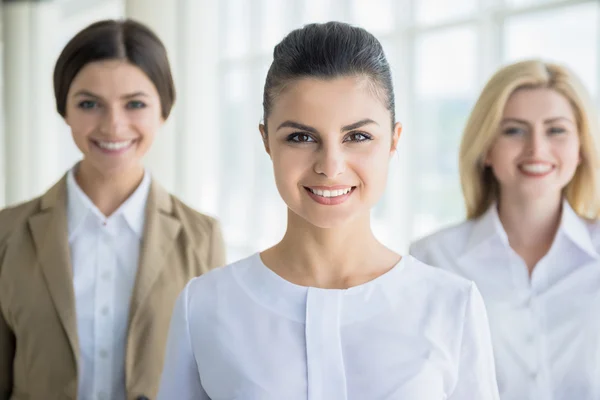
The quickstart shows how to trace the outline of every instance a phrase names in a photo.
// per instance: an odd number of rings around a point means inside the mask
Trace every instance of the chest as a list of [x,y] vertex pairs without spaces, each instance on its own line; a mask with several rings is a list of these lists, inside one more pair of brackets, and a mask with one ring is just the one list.
[[330,399],[350,400],[369,399],[406,399],[439,400],[443,399],[454,378],[455,362],[441,343],[409,323],[413,328],[402,328],[401,324],[389,320],[389,316],[376,317],[349,325],[324,324],[316,326],[314,321],[297,322],[246,304],[245,311],[234,318],[223,317],[226,313],[213,313],[209,319],[191,326],[192,342],[203,386],[211,399],[291,399],[325,400]]

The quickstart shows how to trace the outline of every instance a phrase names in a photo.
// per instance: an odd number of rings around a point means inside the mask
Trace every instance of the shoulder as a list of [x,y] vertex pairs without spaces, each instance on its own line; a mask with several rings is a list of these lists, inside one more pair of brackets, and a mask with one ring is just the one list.
[[468,220],[461,223],[447,227],[438,231],[423,237],[417,240],[410,245],[409,253],[419,259],[428,262],[429,256],[432,252],[442,252],[451,256],[455,256],[463,250],[471,233],[474,224],[474,220]]
[[405,302],[411,304],[414,311],[419,312],[423,315],[427,315],[428,321],[436,321],[452,331],[463,324],[467,310],[475,297],[480,295],[474,282],[459,275],[444,269],[434,267],[424,263],[411,256],[406,256],[403,291],[408,295]]
[[9,207],[0,210],[0,247],[6,242],[11,234],[26,225],[29,218],[40,211],[41,201],[42,196],[35,199]]
[[439,299],[445,296],[449,298],[463,298],[470,293],[475,283],[454,273],[432,266],[421,261],[411,255],[405,257],[405,273],[412,286],[418,289],[422,289],[425,296],[432,296]]
[[597,220],[584,220],[584,222],[589,230],[591,239],[595,249],[600,253],[600,219],[595,219]]
[[218,221],[213,217],[203,213],[191,207],[174,195],[170,194],[171,199],[173,206],[174,212],[180,221],[187,223],[191,229],[197,232],[210,232],[218,226]]
[[188,304],[205,304],[217,301],[218,297],[228,296],[233,293],[238,293],[241,289],[237,277],[241,272],[250,268],[254,265],[254,255],[229,264],[221,267],[215,268],[191,280],[185,289],[187,294]]

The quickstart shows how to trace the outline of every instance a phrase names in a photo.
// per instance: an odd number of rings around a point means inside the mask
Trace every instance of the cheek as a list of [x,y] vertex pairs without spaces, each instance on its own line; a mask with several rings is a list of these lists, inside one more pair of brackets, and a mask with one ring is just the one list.
[[277,185],[281,189],[285,190],[297,186],[298,182],[311,166],[310,155],[306,152],[296,149],[291,149],[280,146],[271,146],[271,154],[273,169]]
[[558,154],[562,162],[562,163],[574,168],[577,166],[580,160],[580,145],[578,140],[568,142],[559,145],[555,147],[555,154]]
[[353,157],[349,159],[349,163],[354,171],[365,184],[371,187],[384,188],[387,180],[387,176],[389,169],[389,152],[385,151],[385,149],[377,149],[376,151],[368,152],[361,154],[357,154]]
[[68,118],[66,121],[72,131],[73,135],[77,136],[86,135],[94,131],[98,125],[99,121],[99,116],[95,114],[91,113],[87,114],[77,113],[73,113],[74,115]]
[[130,115],[126,124],[132,127],[144,136],[155,136],[162,126],[161,119],[156,117],[154,114],[146,113],[134,113]]
[[502,168],[508,166],[507,163],[508,163],[519,155],[522,151],[520,143],[516,141],[506,140],[500,140],[491,148],[489,159],[491,163],[494,168]]

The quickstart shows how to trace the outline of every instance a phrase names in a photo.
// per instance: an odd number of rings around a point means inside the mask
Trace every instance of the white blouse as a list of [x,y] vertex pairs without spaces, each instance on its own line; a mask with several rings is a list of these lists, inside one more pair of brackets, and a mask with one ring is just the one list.
[[390,271],[367,283],[344,290],[326,289],[299,286],[283,279],[263,264],[258,253],[248,258],[193,279],[186,287],[176,304],[171,324],[165,363],[158,399],[267,400],[443,400],[498,400],[492,351],[487,318],[481,297],[474,284],[464,279],[426,265],[407,255]]
[[105,217],[78,185],[74,176],[77,166],[67,174],[67,208],[68,230],[73,279],[80,358],[78,368],[78,400],[126,400],[125,369],[125,356],[130,300],[138,268],[139,255],[145,221],[145,210],[151,184],[150,174],[146,172],[141,183],[131,196],[109,217]]
[[409,252],[423,262],[458,274],[475,282],[485,301],[490,321],[500,395],[503,400],[600,400],[600,254],[600,223],[586,221],[577,216],[568,203],[564,201],[561,223],[550,250],[537,264],[530,279],[526,264],[512,249],[498,216],[496,206],[491,207],[482,217],[438,232],[413,244]]

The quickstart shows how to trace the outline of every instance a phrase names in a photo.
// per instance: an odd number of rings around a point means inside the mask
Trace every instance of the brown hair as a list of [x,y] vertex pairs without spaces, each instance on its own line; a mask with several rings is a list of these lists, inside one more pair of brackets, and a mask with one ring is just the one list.
[[53,77],[54,89],[57,111],[62,117],[66,117],[66,106],[69,89],[73,81],[82,68],[89,63],[104,60],[124,60],[140,68],[154,84],[160,97],[162,118],[166,120],[169,115],[175,100],[175,89],[166,50],[159,37],[145,25],[130,19],[124,20],[103,20],[90,25],[78,33],[70,40],[61,53],[55,65]]

